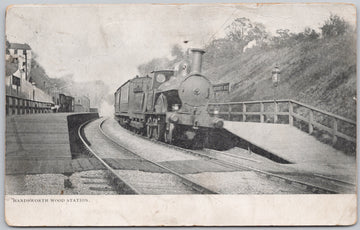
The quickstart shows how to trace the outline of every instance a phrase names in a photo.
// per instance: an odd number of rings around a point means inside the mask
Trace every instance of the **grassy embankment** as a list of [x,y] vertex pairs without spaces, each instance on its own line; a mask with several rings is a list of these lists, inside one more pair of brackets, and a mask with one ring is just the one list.
[[[205,57],[204,74],[210,78],[213,83],[226,82],[231,82],[231,93],[227,96],[220,99],[223,101],[242,101],[274,99],[274,88],[271,77],[273,69],[277,63],[281,69],[280,83],[276,90],[276,99],[292,99],[356,121],[356,36],[352,34],[343,34],[345,35],[329,38],[324,38],[307,41],[302,41],[295,44],[280,46],[256,47],[236,56],[219,59],[215,62]],[[355,145],[347,142],[339,138],[335,147],[351,154],[355,151]],[[315,129],[313,134],[321,141],[331,144],[332,134]],[[332,127],[332,120],[319,113],[315,113],[315,120]],[[344,124],[339,124],[339,130],[352,135],[356,132],[356,127],[351,127]],[[306,123],[297,120],[297,126],[305,131],[309,128]],[[307,117],[307,110],[298,109],[297,112]],[[272,116],[267,116],[267,121],[272,123]]]

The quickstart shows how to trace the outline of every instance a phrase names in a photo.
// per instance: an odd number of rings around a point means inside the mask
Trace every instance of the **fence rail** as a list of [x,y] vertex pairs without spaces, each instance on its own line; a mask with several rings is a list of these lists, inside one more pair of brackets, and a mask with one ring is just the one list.
[[[272,123],[279,123],[279,117],[282,116],[288,117],[288,124],[294,127],[294,120],[300,120],[308,124],[307,130],[309,134],[313,133],[315,127],[321,130],[323,130],[331,134],[333,144],[337,143],[337,138],[340,137],[351,142],[356,143],[356,122],[352,120],[334,114],[297,101],[284,99],[286,100],[273,100],[253,101],[218,103],[210,103],[208,107],[209,113],[215,115],[214,110],[218,110],[218,115],[227,120],[234,120],[235,117],[240,117],[240,121],[246,122],[250,116],[256,116],[260,118],[259,121],[262,123],[266,122],[265,117],[273,117]],[[353,135],[346,134],[341,131],[339,125],[340,123],[349,125],[354,130]],[[316,120],[314,115],[319,113],[326,119],[331,121],[331,125],[322,124]],[[294,106],[301,108],[303,112],[302,114],[296,113]],[[248,108],[255,105],[258,111],[247,111]],[[267,106],[273,110],[270,111],[266,111],[265,106]],[[285,107],[285,111],[279,110],[280,106]],[[239,110],[241,111],[234,111]]]
[[26,99],[14,96],[6,95],[6,115],[19,115],[23,114],[44,113],[50,113],[51,111],[52,104],[48,102],[33,101],[33,100]]

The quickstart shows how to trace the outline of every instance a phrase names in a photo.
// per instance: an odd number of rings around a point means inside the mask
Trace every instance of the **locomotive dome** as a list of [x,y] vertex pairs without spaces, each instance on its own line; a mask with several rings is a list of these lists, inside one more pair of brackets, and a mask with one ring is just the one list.
[[174,70],[177,74],[178,75],[185,77],[186,76],[190,73],[191,69],[191,65],[189,61],[187,60],[183,60],[175,64]]

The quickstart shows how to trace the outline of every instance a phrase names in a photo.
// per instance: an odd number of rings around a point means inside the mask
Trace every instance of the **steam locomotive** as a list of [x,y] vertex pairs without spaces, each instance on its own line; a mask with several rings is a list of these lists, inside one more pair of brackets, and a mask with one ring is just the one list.
[[223,126],[223,120],[209,114],[207,110],[207,105],[213,94],[211,82],[201,73],[202,59],[204,51],[200,49],[191,49],[192,60],[183,60],[172,70],[159,70],[151,72],[151,74],[144,77],[136,77],[128,81],[118,88],[114,95],[115,97],[115,118],[121,125],[133,131],[154,139],[171,143],[176,143],[181,142],[186,143],[189,147],[202,148],[207,140],[209,131],[215,129],[221,129]]

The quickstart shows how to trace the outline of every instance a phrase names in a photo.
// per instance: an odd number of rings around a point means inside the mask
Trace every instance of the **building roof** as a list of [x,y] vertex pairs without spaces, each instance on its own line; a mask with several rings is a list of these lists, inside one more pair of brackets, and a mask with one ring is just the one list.
[[27,44],[14,43],[10,43],[10,49],[14,49],[19,50],[17,49],[26,50],[31,50],[31,47]]

